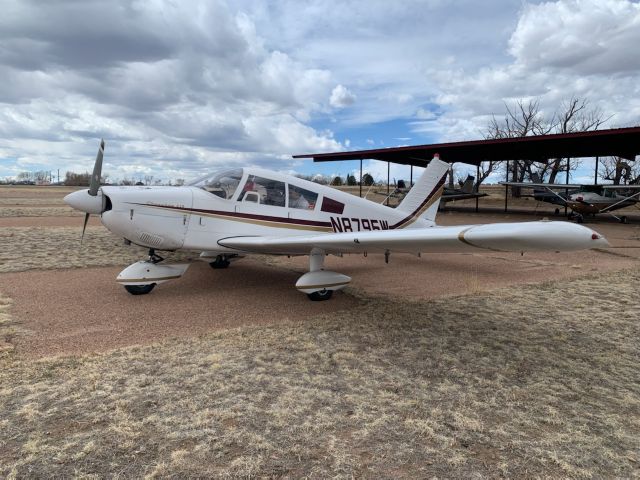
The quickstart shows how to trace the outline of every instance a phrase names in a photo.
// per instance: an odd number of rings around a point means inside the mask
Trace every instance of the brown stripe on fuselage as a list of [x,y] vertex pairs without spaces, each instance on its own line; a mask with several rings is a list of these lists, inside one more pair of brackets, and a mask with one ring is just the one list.
[[286,228],[302,230],[319,231],[334,232],[329,222],[312,221],[308,220],[269,216],[242,213],[190,208],[173,206],[168,206],[149,204],[143,204],[137,203],[137,205],[187,213],[196,214],[203,216],[215,218],[220,218],[244,223],[248,223],[277,228]]

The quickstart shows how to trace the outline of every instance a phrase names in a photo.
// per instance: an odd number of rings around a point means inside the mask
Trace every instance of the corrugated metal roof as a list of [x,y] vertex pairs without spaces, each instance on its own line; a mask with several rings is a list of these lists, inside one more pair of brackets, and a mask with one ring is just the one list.
[[542,160],[561,157],[565,158],[618,156],[632,160],[640,153],[640,127],[624,128],[560,134],[556,134],[511,138],[469,141],[354,151],[294,155],[294,158],[313,158],[315,162],[373,159],[408,165],[425,166],[437,152],[443,161],[452,163],[458,162],[476,165],[484,161],[495,160],[499,161],[528,159],[533,160]]

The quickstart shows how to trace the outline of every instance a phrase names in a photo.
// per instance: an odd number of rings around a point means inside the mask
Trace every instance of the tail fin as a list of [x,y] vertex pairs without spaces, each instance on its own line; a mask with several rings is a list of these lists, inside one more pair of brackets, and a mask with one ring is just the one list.
[[413,221],[414,220],[421,217],[431,221],[435,220],[440,198],[443,191],[446,176],[448,169],[448,164],[439,160],[438,154],[436,154],[423,173],[396,209],[396,210],[409,213]]
[[462,193],[472,193],[473,191],[475,177],[470,175],[466,178],[466,179],[461,188]]

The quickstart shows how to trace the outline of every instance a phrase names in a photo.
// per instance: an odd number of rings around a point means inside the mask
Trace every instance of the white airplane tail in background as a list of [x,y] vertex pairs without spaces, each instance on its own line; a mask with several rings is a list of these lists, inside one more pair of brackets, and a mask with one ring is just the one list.
[[422,218],[434,222],[437,212],[441,195],[444,188],[445,178],[448,171],[449,165],[439,159],[437,153],[433,159],[397,208],[398,211],[411,213],[414,218]]

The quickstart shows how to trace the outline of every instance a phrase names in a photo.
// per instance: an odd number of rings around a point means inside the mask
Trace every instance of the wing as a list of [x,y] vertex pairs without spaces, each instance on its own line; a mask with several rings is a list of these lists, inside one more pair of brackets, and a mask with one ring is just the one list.
[[556,189],[561,190],[567,189],[583,188],[585,185],[577,184],[556,184],[542,183],[520,182],[499,182],[499,184],[503,185],[519,187],[540,188]]
[[595,185],[579,184],[555,184],[543,183],[521,182],[499,182],[499,184],[508,186],[536,188],[546,188],[556,190],[583,188],[596,188],[626,190],[640,190],[640,184],[626,185],[600,184]]
[[605,184],[603,185],[598,185],[598,188],[599,187],[606,190],[640,190],[640,184],[626,185],[621,185]]
[[320,249],[328,253],[388,252],[422,253],[454,253],[484,250],[505,251],[538,251],[543,250],[566,251],[608,246],[607,240],[589,228],[567,222],[538,221],[532,222],[506,223],[464,226],[434,227],[430,228],[374,231],[281,237],[262,237],[256,236],[228,237],[217,242],[222,246],[244,252],[275,254],[304,255],[315,249]]
[[447,202],[448,201],[479,198],[489,195],[485,193],[454,193],[452,194],[445,194],[441,197],[441,201]]

